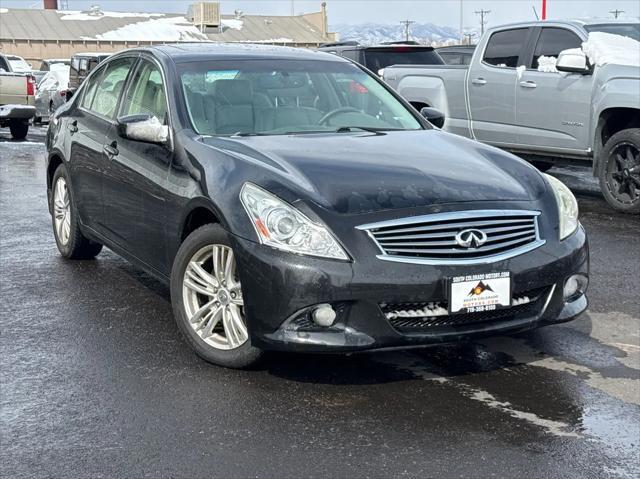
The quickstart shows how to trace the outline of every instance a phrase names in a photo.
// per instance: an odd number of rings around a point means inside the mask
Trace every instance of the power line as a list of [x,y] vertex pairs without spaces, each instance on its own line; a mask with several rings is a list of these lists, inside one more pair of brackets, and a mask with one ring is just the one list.
[[615,10],[608,12],[615,16],[614,17],[616,20],[620,14],[624,13],[626,12],[618,9]]
[[484,34],[485,28],[485,26],[487,22],[485,18],[490,12],[491,14],[491,10],[486,10],[482,9],[474,12],[478,15],[480,15],[481,33],[482,34]]
[[402,23],[405,27],[405,41],[409,42],[410,26],[412,24],[416,22],[414,21],[409,20],[405,20],[400,22],[401,25]]

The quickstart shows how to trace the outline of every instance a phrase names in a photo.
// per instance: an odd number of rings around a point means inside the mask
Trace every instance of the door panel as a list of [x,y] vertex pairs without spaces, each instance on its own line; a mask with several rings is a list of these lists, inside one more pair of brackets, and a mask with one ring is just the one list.
[[[103,192],[107,225],[115,241],[140,260],[165,274],[169,273],[171,267],[166,260],[166,242],[167,178],[173,155],[170,146],[131,140],[118,136],[115,126],[108,135],[107,145],[111,150],[108,172],[105,179]],[[167,107],[164,83],[159,66],[150,61],[141,60],[134,72],[125,92],[118,116],[123,117],[131,115],[147,115],[156,116],[162,123],[167,121]]]
[[542,29],[527,70],[523,74],[516,89],[517,93],[516,123],[518,128],[518,144],[538,148],[561,148],[573,150],[584,150],[588,149],[590,122],[592,75],[587,75],[538,71],[538,59],[542,56],[557,57],[562,50],[580,47],[582,40],[572,31],[557,27],[548,27]]
[[482,56],[482,60],[473,64],[469,72],[468,87],[469,102],[471,113],[473,133],[478,140],[493,143],[511,143],[515,141],[515,134],[514,130],[516,94],[515,89],[517,78],[516,68],[519,64],[519,60],[526,46],[530,31],[527,27],[496,32],[492,35]]

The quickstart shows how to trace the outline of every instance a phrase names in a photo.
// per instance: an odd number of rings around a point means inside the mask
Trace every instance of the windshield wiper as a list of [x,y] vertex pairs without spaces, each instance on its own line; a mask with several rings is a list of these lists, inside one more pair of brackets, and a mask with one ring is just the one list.
[[377,135],[386,135],[385,131],[389,131],[393,129],[387,129],[371,127],[353,126],[342,126],[333,131],[336,133],[340,133],[351,132],[354,130],[359,130],[374,133]]
[[245,132],[239,131],[229,136],[234,137],[241,137],[260,136],[266,136],[268,135],[264,133],[250,132]]

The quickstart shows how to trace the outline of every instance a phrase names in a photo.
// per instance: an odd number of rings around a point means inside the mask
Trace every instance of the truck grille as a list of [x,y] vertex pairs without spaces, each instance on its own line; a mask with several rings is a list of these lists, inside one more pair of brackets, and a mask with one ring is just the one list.
[[[462,263],[467,264],[497,261],[518,255],[536,248],[546,243],[539,237],[538,222],[539,211],[507,210],[476,210],[418,216],[360,226],[357,228],[368,232],[382,252],[378,257],[385,260],[434,264],[451,263]],[[470,238],[469,230],[473,232],[475,239],[471,238],[471,244],[465,245],[463,240]]]

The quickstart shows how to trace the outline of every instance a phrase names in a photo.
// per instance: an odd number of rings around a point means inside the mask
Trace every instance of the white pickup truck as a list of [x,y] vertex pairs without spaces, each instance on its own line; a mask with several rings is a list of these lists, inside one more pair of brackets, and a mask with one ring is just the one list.
[[35,102],[36,82],[35,77],[28,72],[18,71],[13,71],[12,62],[4,55],[0,54],[0,127],[9,127],[13,139],[24,139],[27,135],[30,121],[36,114]]
[[[640,23],[555,21],[513,24],[488,30],[479,42],[469,66],[457,65],[437,66],[397,65],[384,69],[384,80],[417,108],[431,107],[441,111],[446,118],[443,128],[447,131],[475,139],[509,150],[531,161],[544,171],[556,163],[592,162],[594,175],[598,176],[605,199],[619,211],[640,213],[640,59]],[[609,51],[600,52],[602,58],[617,54],[621,61],[596,61],[592,64],[581,48],[590,37],[618,40]]]

